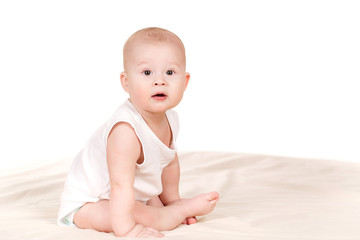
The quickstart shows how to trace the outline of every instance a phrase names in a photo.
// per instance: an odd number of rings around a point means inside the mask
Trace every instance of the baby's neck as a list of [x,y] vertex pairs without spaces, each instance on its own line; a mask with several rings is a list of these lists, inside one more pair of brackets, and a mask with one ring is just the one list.
[[167,118],[166,114],[161,114],[163,115],[158,114],[155,116],[148,117],[143,116],[143,118],[146,123],[151,130],[158,138],[161,141],[168,147],[170,148],[172,140],[172,134],[170,125]]
[[149,126],[163,125],[164,121],[167,121],[166,112],[162,112],[156,113],[147,111],[142,109],[138,107],[129,99],[129,100],[136,110],[142,117]]
[[148,113],[142,114],[140,113],[147,124],[152,130],[162,128],[160,127],[164,127],[163,126],[168,124],[167,120],[166,113],[155,113],[157,114],[151,113],[150,114]]

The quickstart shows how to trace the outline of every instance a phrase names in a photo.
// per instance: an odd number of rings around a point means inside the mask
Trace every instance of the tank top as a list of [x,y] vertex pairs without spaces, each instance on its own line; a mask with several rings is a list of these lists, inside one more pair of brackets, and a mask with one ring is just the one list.
[[162,190],[161,176],[163,168],[167,166],[175,157],[176,151],[175,141],[179,130],[178,116],[174,110],[168,110],[166,114],[172,133],[172,140],[170,148],[161,141],[149,127],[145,121],[128,99],[115,112],[110,119],[97,130],[90,138],[78,155],[76,156],[68,173],[61,199],[61,203],[58,218],[58,223],[61,224],[61,220],[71,212],[88,202],[96,202],[102,199],[109,199],[110,191],[110,184],[106,156],[106,148],[108,136],[114,125],[120,122],[125,122],[131,125],[141,143],[144,157],[143,163],[136,165],[134,186],[135,195],[135,199],[139,201],[146,202],[152,197],[161,194]]

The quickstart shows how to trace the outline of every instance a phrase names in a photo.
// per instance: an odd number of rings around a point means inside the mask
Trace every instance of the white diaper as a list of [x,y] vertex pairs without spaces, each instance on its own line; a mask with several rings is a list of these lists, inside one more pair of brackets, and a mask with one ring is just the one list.
[[68,226],[73,226],[78,227],[74,224],[73,220],[75,213],[82,207],[80,207],[76,208],[76,209],[72,211],[64,217],[61,219],[61,223]]

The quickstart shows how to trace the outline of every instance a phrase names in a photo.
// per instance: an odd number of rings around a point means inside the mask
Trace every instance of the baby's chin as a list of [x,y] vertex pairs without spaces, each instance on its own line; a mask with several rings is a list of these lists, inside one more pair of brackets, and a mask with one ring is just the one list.
[[158,104],[154,106],[153,104],[149,110],[148,108],[148,112],[150,112],[154,114],[157,114],[166,113],[167,110],[168,112],[168,110],[173,108],[174,107],[163,104]]
[[148,110],[153,113],[164,113],[169,110],[177,106],[178,104],[178,102],[171,102],[167,100],[163,100],[165,101],[154,101],[154,102],[150,104],[150,108]]

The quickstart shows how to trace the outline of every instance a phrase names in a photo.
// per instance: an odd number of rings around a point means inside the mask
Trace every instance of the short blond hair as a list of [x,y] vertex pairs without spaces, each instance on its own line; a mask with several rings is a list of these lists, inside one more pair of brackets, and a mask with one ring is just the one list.
[[164,42],[170,42],[174,43],[180,47],[183,51],[184,55],[184,59],[186,59],[185,54],[185,48],[183,43],[179,37],[177,35],[170,31],[162,28],[154,27],[149,27],[137,31],[128,38],[124,45],[123,50],[123,60],[124,70],[126,67],[126,57],[129,53],[132,47],[139,41],[143,42],[148,43],[158,44]]

